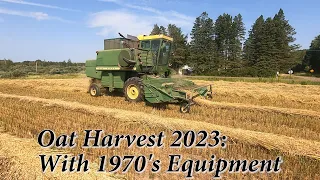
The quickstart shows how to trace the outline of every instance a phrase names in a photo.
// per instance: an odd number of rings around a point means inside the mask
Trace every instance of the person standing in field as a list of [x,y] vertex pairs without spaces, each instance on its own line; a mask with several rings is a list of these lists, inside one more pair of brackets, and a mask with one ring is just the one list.
[[276,78],[278,82],[279,80],[279,78],[280,74],[278,70],[276,73]]

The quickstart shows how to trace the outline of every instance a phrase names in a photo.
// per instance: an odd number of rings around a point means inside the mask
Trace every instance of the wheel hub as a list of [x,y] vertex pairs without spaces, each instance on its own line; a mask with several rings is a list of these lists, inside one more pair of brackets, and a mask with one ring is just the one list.
[[128,86],[127,90],[127,94],[130,99],[137,99],[139,95],[139,91],[137,87],[135,85],[132,85]]
[[90,91],[91,95],[96,95],[96,93],[97,93],[95,88],[91,88]]

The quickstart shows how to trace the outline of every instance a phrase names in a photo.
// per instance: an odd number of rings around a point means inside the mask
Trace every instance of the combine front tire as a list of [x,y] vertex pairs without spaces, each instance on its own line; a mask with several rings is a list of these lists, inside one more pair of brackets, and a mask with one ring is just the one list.
[[124,91],[125,99],[130,102],[140,102],[144,100],[143,83],[141,79],[137,77],[132,77],[127,80],[124,85]]
[[90,86],[89,91],[90,95],[94,97],[97,97],[101,95],[101,88],[98,84],[94,83],[93,82]]
[[183,113],[189,113],[190,111],[190,104],[189,104],[185,102],[183,103],[181,103],[180,106],[180,112]]

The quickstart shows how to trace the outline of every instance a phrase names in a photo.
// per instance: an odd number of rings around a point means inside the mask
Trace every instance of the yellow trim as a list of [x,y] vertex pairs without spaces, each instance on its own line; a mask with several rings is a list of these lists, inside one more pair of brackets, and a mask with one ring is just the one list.
[[142,40],[146,40],[161,39],[165,39],[171,41],[173,41],[173,38],[166,36],[162,34],[158,35],[152,35],[148,36],[142,35],[137,36],[137,37],[140,41]]
[[109,51],[122,50],[127,48],[123,48],[121,49],[112,49],[102,50],[98,50],[98,52],[107,51]]
[[96,70],[136,70],[136,67],[131,68],[127,68],[113,67],[96,67]]
[[127,89],[127,94],[129,98],[133,100],[137,99],[139,95],[139,91],[137,87],[134,85],[132,84],[128,86]]

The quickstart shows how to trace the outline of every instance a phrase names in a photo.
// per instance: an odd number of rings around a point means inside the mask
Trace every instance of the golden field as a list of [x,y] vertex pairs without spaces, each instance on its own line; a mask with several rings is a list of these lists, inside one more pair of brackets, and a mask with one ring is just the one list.
[[[16,168],[20,169],[19,176],[25,176],[31,167],[40,168],[38,164],[32,165],[28,164],[28,152],[33,152],[34,156],[39,151],[32,151],[30,149],[39,148],[31,145],[42,129],[52,129],[58,134],[69,133],[73,131],[82,132],[86,129],[102,129],[109,133],[118,134],[153,134],[162,131],[169,135],[175,130],[218,130],[229,137],[226,149],[200,149],[194,148],[170,149],[168,143],[162,149],[134,148],[129,149],[122,147],[116,150],[110,149],[82,149],[78,147],[64,153],[78,154],[84,152],[87,157],[96,160],[99,155],[124,155],[128,154],[137,155],[147,155],[151,153],[163,161],[163,167],[170,162],[166,161],[168,154],[178,154],[194,159],[208,159],[211,154],[227,159],[273,159],[280,154],[284,159],[281,174],[223,174],[223,178],[262,179],[320,179],[320,86],[276,83],[259,83],[219,81],[211,82],[200,80],[193,80],[198,85],[213,83],[214,95],[212,101],[197,99],[199,105],[193,106],[190,114],[180,114],[178,105],[170,105],[165,109],[158,110],[143,103],[136,104],[128,103],[120,96],[105,96],[94,98],[86,93],[89,81],[83,77],[72,79],[34,79],[0,80],[0,125],[3,129],[0,142],[0,164],[12,164],[11,170],[16,177]],[[163,169],[162,173],[156,174],[147,171],[142,174],[136,174],[132,171],[126,174],[111,174],[107,176],[118,179],[182,179],[184,174],[165,174]],[[16,137],[18,142],[14,148],[30,150],[18,155],[1,144],[10,143],[4,140],[9,137]],[[209,179],[213,174],[197,174],[194,179]],[[43,175],[35,172],[33,176],[25,177],[30,179]],[[91,178],[98,180],[100,175],[87,175]],[[48,179],[55,178],[48,174],[43,177]],[[10,175],[0,168],[0,173]],[[173,142],[171,137],[164,142]],[[18,146],[24,142],[23,148]]]

